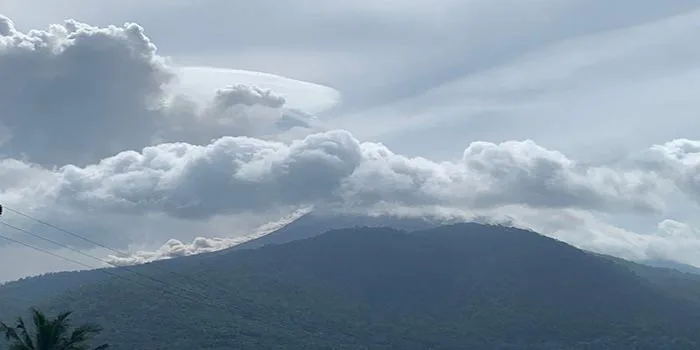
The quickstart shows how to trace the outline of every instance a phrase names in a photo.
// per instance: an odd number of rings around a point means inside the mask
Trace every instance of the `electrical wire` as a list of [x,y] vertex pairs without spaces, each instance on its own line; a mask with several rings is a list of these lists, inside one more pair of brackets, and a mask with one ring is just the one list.
[[[44,237],[27,230],[23,229],[0,220],[0,224],[19,231],[46,242],[51,243],[70,250],[79,254],[112,266],[138,275],[171,288],[172,284],[163,281],[134,270],[133,268],[114,264],[89,254],[80,251],[67,245]],[[5,210],[67,234],[74,237],[116,253],[122,256],[130,256],[128,254],[93,240],[50,223],[45,220],[40,219],[13,208],[2,205]],[[234,308],[240,311],[241,309],[230,304],[222,305],[216,305],[206,302],[207,297],[201,294],[176,286],[179,289],[198,296],[203,299],[198,300],[185,295],[180,295],[171,291],[171,290],[159,288],[160,290],[178,297],[186,299],[194,303],[200,303],[213,308],[218,312],[222,311],[222,307],[226,309]],[[60,255],[38,247],[33,246],[6,236],[0,236],[1,238],[50,255],[59,258],[72,262],[91,269],[98,269],[98,267],[92,266]],[[187,280],[190,282],[205,288],[211,287],[186,275],[167,269],[163,268],[156,263],[152,263],[148,265],[154,267],[166,272]],[[258,304],[253,300],[239,295],[232,297],[229,292],[228,288],[218,285],[216,286],[223,292],[224,296],[253,304]],[[132,282],[149,289],[151,286],[127,278],[120,274],[114,273],[104,268],[100,268],[99,270],[109,275],[121,278]],[[258,318],[253,318],[249,317],[249,319],[265,324],[272,325],[271,323]],[[277,323],[277,326],[289,330],[294,330],[290,328]]]

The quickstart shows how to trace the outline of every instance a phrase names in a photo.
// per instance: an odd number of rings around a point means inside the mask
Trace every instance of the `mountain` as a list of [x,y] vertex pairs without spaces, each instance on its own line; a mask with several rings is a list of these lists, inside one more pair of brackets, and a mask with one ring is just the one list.
[[93,270],[89,271],[77,271],[50,273],[22,279],[0,285],[0,315],[16,315],[26,310],[28,306],[37,304],[43,301],[85,285],[90,285],[107,279],[111,277],[100,270]]
[[658,259],[654,259],[652,260],[648,260],[640,262],[641,263],[649,266],[656,267],[673,269],[681,272],[695,274],[700,276],[700,268],[695,267],[690,265],[668,260]]
[[437,220],[426,218],[407,218],[385,215],[374,216],[343,214],[335,214],[321,213],[313,211],[304,215],[298,219],[271,233],[259,238],[236,246],[230,249],[236,250],[247,249],[256,249],[271,244],[283,244],[298,240],[314,237],[331,230],[359,227],[388,227],[401,230],[410,231],[432,228],[441,225]]
[[[266,235],[220,252],[211,253],[188,257],[183,261],[179,258],[172,259],[164,266],[159,263],[148,264],[138,268],[150,275],[152,267],[159,272],[163,270],[176,271],[180,268],[180,264],[188,265],[199,259],[208,259],[211,255],[224,254],[232,250],[254,249],[271,244],[281,244],[316,236],[333,229],[360,227],[389,227],[409,231],[434,227],[440,225],[437,221],[425,218],[404,218],[386,215],[372,216],[341,214],[313,211],[302,216],[290,223]],[[100,270],[91,271],[47,273],[39,276],[25,278],[0,285],[0,314],[15,314],[22,311],[28,305],[33,305],[43,300],[51,298],[79,287],[101,281],[111,276]],[[112,269],[110,273],[129,273],[123,269]]]
[[[118,349],[607,349],[696,349],[700,344],[700,302],[690,297],[700,291],[700,282],[672,270],[657,269],[589,253],[527,230],[475,224],[457,224],[410,232],[388,228],[359,227],[338,230],[284,244],[271,244],[258,249],[234,250],[193,259],[185,258],[133,267],[168,284],[167,292],[143,287],[147,279],[125,274],[131,281],[113,277],[85,285],[39,304],[48,311],[76,310],[75,319],[98,322],[106,328],[102,338]],[[165,271],[176,264],[178,277]],[[187,298],[170,295],[196,292]]]

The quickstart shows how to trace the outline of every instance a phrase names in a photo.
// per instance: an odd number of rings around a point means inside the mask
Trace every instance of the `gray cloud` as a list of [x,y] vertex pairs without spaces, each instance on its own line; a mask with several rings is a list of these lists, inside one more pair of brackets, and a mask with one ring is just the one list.
[[[690,0],[667,2],[641,1],[621,1],[612,6],[586,1],[556,0],[506,1],[470,0],[404,1],[398,7],[392,2],[360,1],[323,3],[307,0],[286,1],[262,0],[245,4],[204,1],[187,5],[185,10],[176,6],[135,14],[141,23],[146,23],[164,50],[200,63],[274,72],[335,86],[344,92],[353,106],[379,104],[395,98],[408,97],[459,76],[469,76],[510,61],[526,53],[565,39],[636,25],[698,8],[697,2]],[[179,25],[194,17],[208,19],[201,25],[184,28]],[[252,32],[247,29],[259,26],[262,19],[266,30]],[[178,28],[178,36],[173,36],[171,28]],[[243,31],[248,35],[227,35]]]
[[0,15],[0,35],[3,36],[9,36],[13,34],[16,31],[14,27],[14,23],[7,17],[2,15]]
[[699,204],[700,202],[700,141],[684,139],[677,139],[661,145],[656,145],[644,154],[645,158],[641,162],[642,165],[658,169],[666,178],[673,179],[679,188]]
[[72,163],[86,164],[137,145],[141,147],[149,143],[151,135],[160,122],[158,110],[164,86],[173,78],[155,52],[155,47],[136,24],[98,28],[69,20],[61,25],[54,25],[45,31],[31,31],[26,34],[9,29],[9,35],[0,37],[0,103],[3,107],[0,113],[0,123],[11,133],[4,138],[3,153],[16,157],[26,156],[31,161],[49,165]]
[[159,260],[167,259],[223,250],[263,236],[279,229],[310,212],[313,208],[303,208],[294,211],[278,220],[269,222],[255,229],[250,233],[246,235],[234,237],[214,237],[210,238],[204,237],[197,237],[190,243],[185,243],[176,239],[170,239],[163,245],[155,250],[149,251],[145,250],[139,251],[126,255],[109,255],[106,261],[113,265],[124,266],[146,263]]
[[3,155],[26,160],[46,166],[58,166],[66,164],[87,165],[119,152],[143,147],[166,141],[186,141],[192,143],[205,143],[225,135],[269,137],[292,128],[308,128],[309,124],[301,116],[288,113],[284,108],[285,98],[266,90],[237,83],[220,89],[210,101],[196,102],[187,95],[174,95],[171,88],[177,82],[175,74],[139,25],[131,23],[100,28],[71,20],[44,30],[34,30],[23,33],[16,30],[9,19],[2,17],[0,26],[3,34],[0,39],[0,129]]
[[[689,224],[665,222],[649,238],[599,222],[607,213],[664,216],[669,192],[681,192],[700,201],[697,142],[681,139],[651,147],[638,159],[628,159],[626,163],[585,163],[531,141],[472,142],[458,159],[443,162],[398,154],[379,143],[361,141],[344,129],[305,135],[316,127],[311,117],[285,108],[285,97],[231,81],[209,100],[199,101],[188,95],[172,95],[169,86],[177,83],[170,68],[138,24],[99,28],[72,21],[41,31],[19,33],[7,18],[0,18],[0,140],[3,152],[13,158],[0,161],[0,199],[62,226],[84,225],[78,232],[138,251],[126,264],[217,249],[239,242],[229,224],[218,221],[310,205],[360,211],[380,209],[419,215],[431,212],[523,225],[585,248],[641,259],[653,256],[678,256],[692,262],[691,249],[698,246]],[[206,56],[229,40],[238,46],[220,59],[241,67],[319,77],[366,103],[408,94],[463,73],[475,73],[500,63],[509,63],[527,51],[566,38],[655,20],[698,5],[687,2],[661,8],[660,2],[644,2],[636,12],[621,16],[621,9],[593,24],[569,24],[572,13],[595,18],[610,7],[572,1],[551,9],[549,0],[536,3],[511,7],[481,2],[481,8],[445,0],[441,11],[428,12],[416,3],[394,8],[369,5],[323,5],[321,23],[339,30],[318,32],[319,23],[305,23],[301,16],[311,8],[293,6],[292,22],[273,21],[278,30],[235,37],[202,25],[182,26],[183,18],[171,17],[184,36],[173,35],[172,27],[153,25],[159,43],[175,52],[174,44],[196,38]],[[579,113],[576,118],[562,119],[572,108],[568,95],[555,95],[567,107],[550,111],[534,125],[531,110],[516,123],[495,117],[530,137],[533,131],[552,132],[551,121],[591,123]],[[349,119],[348,124],[390,127],[412,123],[402,112],[399,118]],[[497,91],[514,82],[488,75],[472,84]],[[439,138],[426,136],[424,124],[416,123],[419,130],[409,143],[422,146]],[[447,91],[457,99],[490,97],[469,89]],[[519,77],[525,91],[533,86],[532,76],[517,70],[503,77]],[[534,14],[546,8],[555,20],[533,23]],[[454,35],[468,33],[473,40],[460,40],[469,47],[453,47]],[[349,37],[358,24],[373,36]],[[232,21],[226,10],[226,22],[248,29],[246,22]],[[551,74],[566,76],[548,64],[541,64]],[[145,249],[160,245],[169,238],[174,239],[156,252]],[[305,129],[300,133],[276,134],[295,127]],[[454,127],[453,132],[464,141],[464,128]],[[214,238],[191,239],[194,231]],[[461,119],[481,123],[458,110]],[[520,139],[516,137],[486,137],[493,140]],[[267,46],[286,43],[270,53]],[[181,53],[193,55],[195,45]],[[561,54],[551,54],[553,61],[561,60]],[[250,3],[245,11],[253,11],[257,5]],[[191,18],[192,10],[178,13]],[[392,16],[388,30],[381,29]],[[522,15],[525,7],[533,16]]]
[[626,170],[603,166],[593,166],[580,164],[568,158],[560,152],[548,150],[528,140],[524,142],[507,141],[498,145],[486,142],[474,142],[464,153],[464,159],[468,168],[483,177],[485,181],[495,181],[499,185],[496,191],[492,187],[483,193],[477,201],[478,205],[487,207],[516,202],[538,207],[567,207],[574,203],[580,208],[595,210],[608,210],[612,208],[626,207],[630,210],[642,212],[660,210],[663,199],[659,195],[661,191],[658,174]]
[[[203,219],[215,216],[303,205],[367,207],[380,203],[408,206],[438,205],[458,208],[487,209],[507,205],[521,205],[534,208],[569,208],[608,212],[650,213],[664,210],[664,194],[673,187],[671,179],[664,181],[663,170],[606,166],[590,166],[579,164],[560,153],[543,148],[530,141],[512,141],[501,143],[474,142],[465,150],[463,159],[452,162],[436,162],[421,158],[411,158],[396,154],[380,144],[359,141],[346,131],[334,130],[286,143],[243,137],[224,137],[204,146],[181,143],[166,143],[136,151],[123,152],[86,167],[69,165],[56,170],[44,170],[30,195],[23,191],[25,197],[40,198],[44,201],[78,209],[128,213],[165,213],[173,217]],[[14,189],[6,188],[6,195],[11,195]]]
[[237,85],[230,86],[224,89],[217,91],[213,101],[213,108],[220,110],[225,110],[237,105],[243,105],[247,106],[260,105],[273,108],[279,108],[283,106],[286,101],[285,101],[284,97],[275,95],[273,92],[254,87],[239,84]]
[[284,133],[300,129],[309,131],[316,127],[312,116],[283,108],[286,102],[285,98],[270,91],[253,86],[237,84],[217,90],[211,100],[200,105],[192,101],[187,95],[177,95],[170,104],[166,112],[170,125],[157,131],[157,142],[163,142],[186,141],[190,143],[201,144],[208,144],[212,139],[216,139],[226,136],[251,136],[274,139],[284,137]]

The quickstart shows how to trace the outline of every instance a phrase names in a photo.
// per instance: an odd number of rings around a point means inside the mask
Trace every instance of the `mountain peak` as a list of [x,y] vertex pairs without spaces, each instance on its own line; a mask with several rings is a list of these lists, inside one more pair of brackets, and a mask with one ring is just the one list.
[[258,238],[231,248],[235,250],[248,249],[255,249],[271,244],[282,244],[317,236],[330,230],[359,227],[390,227],[401,230],[412,231],[438,226],[441,222],[437,219],[426,217],[413,218],[390,215],[376,215],[348,214],[326,211],[315,210],[309,212],[275,231]]
[[[355,220],[352,226],[315,234],[286,243],[266,243],[259,249],[232,250],[203,259],[192,257],[160,262],[160,268],[177,270],[178,277],[145,265],[132,267],[141,273],[156,277],[175,290],[196,291],[197,298],[179,298],[114,277],[81,286],[37,302],[48,311],[75,310],[76,317],[105,326],[104,340],[116,345],[114,349],[157,348],[181,349],[280,348],[326,349],[331,347],[401,349],[629,349],[695,349],[700,342],[696,326],[700,320],[700,280],[684,280],[681,274],[671,274],[629,262],[624,264],[590,253],[532,231],[503,226],[462,223],[409,231],[384,226],[370,228]],[[327,217],[306,216],[284,235],[299,234],[317,223],[328,224]],[[0,300],[15,300],[2,293],[22,294],[22,282],[7,291],[0,287]],[[160,322],[152,322],[153,314],[144,310],[156,311]],[[72,276],[75,281],[82,275],[82,271]],[[331,219],[334,225],[343,220]]]

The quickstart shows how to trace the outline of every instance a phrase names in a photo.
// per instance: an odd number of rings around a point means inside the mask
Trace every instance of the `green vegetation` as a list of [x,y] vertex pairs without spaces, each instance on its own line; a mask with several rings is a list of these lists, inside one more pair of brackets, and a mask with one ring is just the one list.
[[[94,340],[109,343],[113,349],[513,349],[696,349],[700,347],[700,279],[595,255],[532,232],[509,228],[471,224],[458,224],[409,233],[386,228],[360,228],[337,230],[312,238],[250,250],[243,250],[171,260],[137,267],[138,271],[168,283],[167,291],[158,289],[159,283],[125,273],[135,283],[119,278],[108,278],[81,285],[38,303],[45,311],[72,310],[82,320],[104,325],[106,329]],[[10,293],[0,286],[0,311],[3,298],[22,292],[22,283],[16,283]],[[178,275],[168,274],[167,269],[177,270]],[[193,292],[184,298],[185,290]]]
[[30,326],[20,317],[13,328],[0,321],[0,332],[4,333],[6,339],[9,343],[9,350],[100,350],[107,349],[109,345],[105,344],[92,348],[89,344],[90,340],[97,334],[101,332],[101,328],[95,325],[89,324],[85,324],[72,329],[70,322],[71,312],[64,312],[52,319],[48,317],[39,310],[31,308],[32,326]]

